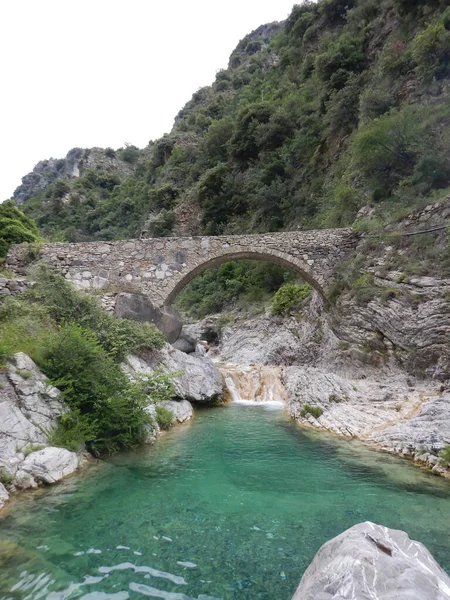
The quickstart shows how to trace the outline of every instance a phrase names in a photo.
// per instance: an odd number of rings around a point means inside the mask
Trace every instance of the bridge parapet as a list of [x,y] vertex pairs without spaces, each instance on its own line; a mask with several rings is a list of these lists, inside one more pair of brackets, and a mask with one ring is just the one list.
[[[101,242],[71,243],[51,243],[43,245],[40,251],[40,257],[44,262],[58,270],[78,287],[87,289],[106,290],[112,287],[117,291],[130,290],[147,295],[156,306],[170,303],[191,279],[207,268],[218,265],[229,260],[242,259],[264,260],[294,269],[308,281],[323,295],[326,287],[332,282],[337,267],[357,244],[358,237],[350,228],[338,229],[285,232],[254,235],[138,239]],[[12,270],[24,265],[26,250],[23,246],[13,246],[8,253],[7,264]]]

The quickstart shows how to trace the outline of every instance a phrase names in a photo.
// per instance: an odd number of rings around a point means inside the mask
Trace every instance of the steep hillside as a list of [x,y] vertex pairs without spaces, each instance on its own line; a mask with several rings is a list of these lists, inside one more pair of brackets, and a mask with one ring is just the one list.
[[130,147],[119,150],[70,151],[65,160],[40,163],[15,194],[15,199],[33,217],[45,235],[70,241],[105,239],[145,235],[162,236],[171,234],[256,232],[352,224],[362,206],[373,205],[372,219],[379,226],[394,213],[428,203],[431,198],[443,196],[450,185],[450,101],[450,9],[446,0],[323,0],[296,5],[286,22],[262,26],[242,40],[231,55],[228,68],[219,72],[212,86],[198,90],[177,116],[172,131],[143,150]]

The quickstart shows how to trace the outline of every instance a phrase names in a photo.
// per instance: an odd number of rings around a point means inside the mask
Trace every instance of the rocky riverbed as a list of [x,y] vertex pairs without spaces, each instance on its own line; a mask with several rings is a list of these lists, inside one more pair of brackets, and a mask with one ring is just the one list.
[[450,395],[445,382],[429,378],[416,378],[390,357],[381,365],[359,360],[352,350],[355,346],[343,345],[331,326],[329,316],[320,311],[320,304],[313,298],[307,319],[277,318],[266,315],[243,320],[237,316],[226,326],[219,329],[220,319],[212,317],[186,327],[184,331],[195,337],[210,336],[216,331],[218,343],[211,345],[208,354],[216,361],[225,377],[230,397],[252,400],[261,400],[275,397],[285,402],[291,416],[305,426],[326,430],[345,437],[356,438],[384,450],[407,457],[443,476],[450,477],[448,465],[442,464],[441,452],[450,442]]

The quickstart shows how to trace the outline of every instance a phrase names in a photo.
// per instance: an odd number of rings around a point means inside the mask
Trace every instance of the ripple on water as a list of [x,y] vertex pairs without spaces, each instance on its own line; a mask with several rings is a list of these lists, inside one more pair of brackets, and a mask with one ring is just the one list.
[[356,523],[367,520],[406,530],[411,537],[425,543],[444,568],[450,571],[450,485],[394,457],[370,451],[360,445],[301,430],[288,419],[283,409],[262,405],[231,404],[225,407],[198,411],[190,427],[179,427],[169,432],[154,448],[117,456],[113,460],[35,495],[24,496],[0,521],[0,600],[123,600],[140,596],[177,600],[289,600],[318,548],[326,541]]

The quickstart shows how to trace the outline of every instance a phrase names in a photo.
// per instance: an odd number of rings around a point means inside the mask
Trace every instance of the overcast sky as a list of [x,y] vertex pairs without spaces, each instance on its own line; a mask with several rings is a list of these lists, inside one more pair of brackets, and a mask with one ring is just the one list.
[[221,2],[196,0],[76,0],[2,0],[0,4],[0,58],[2,90],[0,104],[0,201],[9,198],[24,176],[40,159],[64,157],[72,147],[122,147],[126,142],[142,147],[171,129],[175,115],[198,88],[212,83],[217,70],[226,67],[229,55],[241,38],[263,23],[285,19],[296,0],[230,0]]

